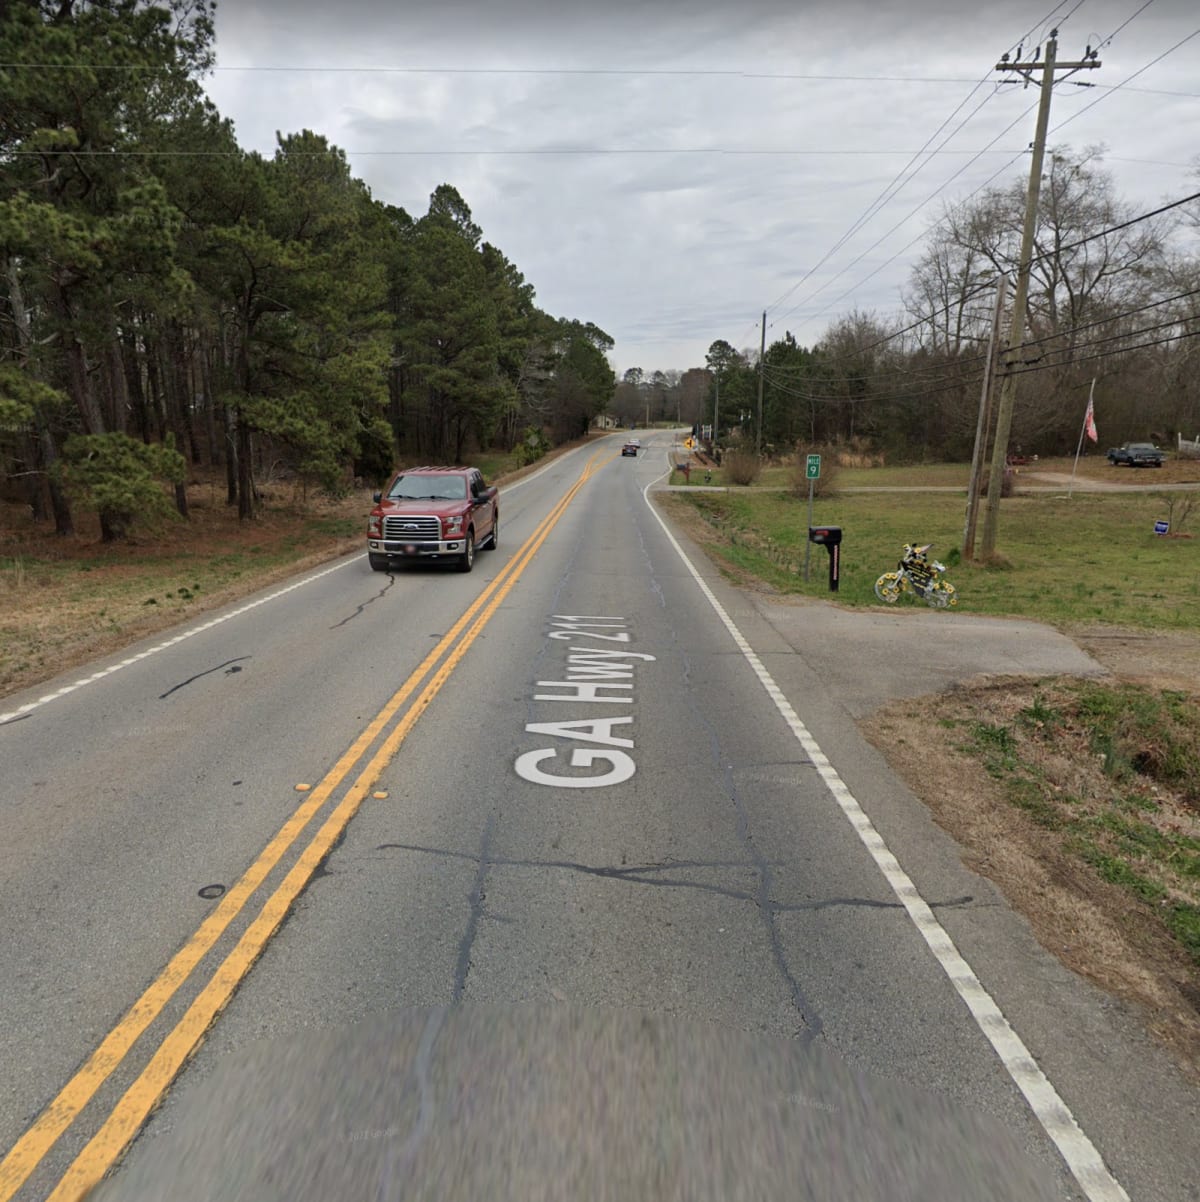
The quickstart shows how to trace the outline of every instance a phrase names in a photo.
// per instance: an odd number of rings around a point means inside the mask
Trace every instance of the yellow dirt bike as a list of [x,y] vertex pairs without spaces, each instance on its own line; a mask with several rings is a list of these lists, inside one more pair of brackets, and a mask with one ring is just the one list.
[[875,582],[875,594],[882,602],[895,603],[903,592],[910,592],[923,599],[933,608],[946,608],[955,606],[957,602],[956,588],[941,576],[946,566],[936,560],[930,561],[927,554],[933,544],[917,545],[906,544],[896,571],[884,573]]

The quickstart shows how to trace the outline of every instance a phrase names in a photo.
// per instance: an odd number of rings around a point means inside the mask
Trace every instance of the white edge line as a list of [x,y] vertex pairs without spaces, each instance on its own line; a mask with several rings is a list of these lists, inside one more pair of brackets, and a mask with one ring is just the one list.
[[155,645],[108,666],[7,713],[0,713],[0,727],[49,703],[192,637],[222,624],[358,561],[364,556],[359,554],[320,571],[305,577],[271,593],[177,634]]
[[670,473],[665,473],[643,489],[643,499],[687,569],[770,696],[781,716],[804,750],[964,1003],[1070,1170],[1089,1202],[1130,1202],[1128,1194],[1109,1171],[1096,1147],[1081,1128],[1034,1058],[933,913],[826,756],[649,500],[649,488]]
[[[274,600],[363,558],[358,554],[354,559],[347,559],[229,612],[178,634],[162,642],[56,690],[6,713],[0,713],[0,727],[30,713],[49,703],[157,653]],[[510,492],[530,482],[595,444],[585,445],[556,458],[525,478],[505,487],[504,492]]]

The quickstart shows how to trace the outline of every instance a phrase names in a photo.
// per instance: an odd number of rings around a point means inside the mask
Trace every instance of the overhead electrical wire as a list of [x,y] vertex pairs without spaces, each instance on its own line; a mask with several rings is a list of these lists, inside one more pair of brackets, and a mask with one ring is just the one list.
[[[777,318],[775,322],[782,321],[816,298],[823,290],[842,276],[905,224],[990,149],[992,145],[1022,121],[1037,107],[1035,103],[1022,112],[981,150],[976,152],[973,157],[874,242],[819,288]],[[825,308],[830,308],[886,267],[900,255],[927,236],[923,231],[862,280],[858,281]],[[991,180],[1009,168],[1021,155],[1012,158],[975,191],[981,190]]]
[[[998,365],[999,375],[1018,375],[1038,371],[1070,368],[1079,363],[1114,357],[1136,350],[1165,345],[1200,335],[1200,328],[1169,337],[1149,340],[1091,355],[1081,355],[1077,352],[1177,326],[1189,318],[1177,318],[1170,321],[1142,327],[1107,337],[1089,340],[1066,347],[1048,350],[1045,355],[1067,355],[1071,357],[1048,362],[1028,361],[1009,366]],[[840,403],[870,401],[883,404],[899,400],[911,400],[956,391],[982,383],[982,368],[961,374],[941,386],[914,393],[910,391],[875,393],[868,397],[852,398],[822,395],[795,389],[796,380],[780,378],[778,368],[768,365],[764,369],[765,379],[772,389],[803,400],[821,403]],[[860,373],[847,377],[850,381],[871,387],[874,380],[894,381],[896,374],[905,374],[903,368],[885,372]],[[965,364],[983,361],[987,356],[978,356],[971,359],[953,361],[943,365],[947,373]],[[1106,320],[1118,320],[1152,308],[1153,303]],[[1155,303],[1159,305],[1200,293],[1196,290]],[[829,361],[823,360],[818,366],[826,366]],[[1021,351],[1033,344],[1024,344]],[[1074,332],[1089,327],[1080,326]]]
[[[1200,200],[1200,192],[1196,192],[1117,224],[1058,247],[1053,251],[1033,255],[1030,261],[1031,266],[1101,238],[1190,203]],[[962,304],[988,290],[995,287],[995,279],[990,279],[975,288],[967,290],[961,298],[949,305],[939,307],[924,315],[914,322],[864,347],[856,348],[855,354],[885,343],[925,324],[942,314],[950,312],[957,304]]]
[[[926,141],[923,147],[912,155],[908,162],[867,208],[838,239],[830,249],[794,284],[767,307],[768,314],[796,291],[892,198],[916,175],[916,171],[904,178],[909,168],[927,153],[936,153],[928,150],[934,140],[986,81],[981,80]],[[955,136],[972,117],[991,99],[989,94],[948,137],[946,141]],[[946,145],[944,141],[940,150]]]
[[[811,149],[696,147],[520,147],[500,149],[468,148],[437,148],[366,150],[351,150],[330,145],[329,150],[300,151],[288,149],[289,156],[322,157],[335,149],[349,157],[465,156],[484,157],[558,155],[650,155],[658,157],[675,154],[691,155],[802,157],[875,157],[913,153],[902,149]],[[0,156],[43,157],[53,155],[72,155],[80,157],[130,158],[189,157],[233,157],[251,152],[241,150],[125,149],[81,149],[65,146],[60,148],[44,147],[35,150],[19,149],[0,152]],[[972,152],[948,150],[933,152],[959,156]],[[995,151],[999,154],[1012,153],[1008,151]]]
[[[1126,354],[1135,350],[1157,347],[1192,338],[1200,337],[1200,329],[1165,338],[1157,339],[1088,356],[1082,356],[1071,361],[1071,365],[1112,357],[1119,354]],[[1010,368],[1009,374],[1020,375],[1061,368],[1067,364],[1057,363],[1046,365],[1040,364]]]
[[[831,249],[812,267],[808,270],[800,280],[766,309],[768,313],[777,307],[800,287],[860,229],[875,215],[883,208],[887,201],[891,199],[927,165],[928,160],[920,165],[905,178],[905,174],[917,159],[928,150],[930,145],[962,109],[975,93],[986,84],[990,73],[990,71],[977,81],[972,89],[953,111],[942,123],[927,140],[924,146],[897,175],[884,190],[867,208],[845,233],[841,236]],[[942,146],[959,133],[969,121],[995,94],[995,88],[980,105],[943,141]],[[1064,6],[1067,0],[1060,0],[1043,19],[1043,24],[1052,20],[1057,12]],[[1081,5],[1084,0],[1077,0],[1072,8],[1059,20],[1066,21]],[[1024,34],[1013,46],[1020,46],[1032,36],[1033,29]],[[857,259],[853,260],[834,280],[864,257],[860,255]],[[809,299],[801,302],[786,313],[779,320],[787,317]],[[961,172],[959,171],[942,185],[943,188],[953,181]],[[962,170],[975,161],[980,155],[976,154]],[[922,204],[926,203],[938,194],[939,188]],[[993,142],[988,144],[988,148],[998,140],[993,138]],[[883,237],[888,237],[898,226]],[[772,328],[778,322],[772,322]],[[1010,51],[1014,48],[1010,47]]]
[[1113,93],[1121,89],[1130,81],[1136,78],[1188,42],[1200,35],[1200,28],[1198,28],[1135,72],[1122,82],[1115,85],[1109,90],[1054,126],[1050,133],[1055,133],[1103,101],[1111,97]]
[[[870,247],[849,264],[840,272],[819,289],[780,316],[777,321],[772,323],[772,328],[779,320],[784,320],[815,298],[823,288],[838,278],[873,250],[882,242],[910,219],[915,214],[915,210],[908,214],[905,218],[879,239],[874,245]],[[1104,95],[1100,97],[1065,121],[1056,126],[1055,130],[1066,124],[1103,99],[1138,76],[1197,35],[1200,34],[1200,30],[1198,30],[1183,39],[1148,63],[1120,84],[1106,91]],[[912,240],[868,274],[837,297],[825,307],[826,312],[839,303],[873,277],[883,270],[923,238],[925,234],[920,234]],[[1144,0],[1146,1],[1106,38],[1099,44],[1107,45],[1138,16],[1149,7],[1153,0]],[[1022,156],[1018,155],[1008,163],[966,197],[964,201],[975,195],[989,184],[994,179],[1005,171]],[[972,159],[955,173],[946,183],[948,184],[971,165],[976,159]],[[1066,16],[1072,15],[1081,4],[1077,3]],[[1018,121],[1029,113],[1035,105],[1026,110]],[[936,192],[927,199],[926,203],[938,194]]]
[[[918,392],[891,392],[858,398],[820,395],[786,388],[775,382],[771,386],[799,399],[815,403],[841,404],[870,402],[881,405],[902,401],[906,402],[960,391],[965,387],[982,383],[982,373],[974,377],[968,376],[941,387],[928,389]],[[1164,338],[1154,339],[1089,355],[1075,357],[1068,362],[1026,365],[998,370],[1001,375],[1023,375],[1069,367],[1127,354],[1136,350],[1153,348],[1200,337],[1200,329]]]
[[[975,94],[987,81],[989,72],[975,82],[971,90],[926,141],[924,146],[893,179],[814,267],[810,268],[800,280],[764,310],[764,323],[766,313],[783,302],[808,280],[816,270],[834,254],[868,221],[882,208],[883,204],[914,178],[927,163],[923,163],[905,178],[906,172]],[[1043,23],[1050,21],[1068,0],[1059,0],[1045,17]],[[1023,43],[1033,35],[1031,29],[1009,48],[1010,51]],[[742,341],[759,323],[753,322],[737,341]],[[1084,1],[1076,0],[1075,4],[1063,19],[1073,14]],[[966,123],[965,121],[954,131],[956,135]],[[994,88],[988,98],[996,93]],[[795,311],[794,307],[784,317]],[[778,322],[772,322],[772,329]]]

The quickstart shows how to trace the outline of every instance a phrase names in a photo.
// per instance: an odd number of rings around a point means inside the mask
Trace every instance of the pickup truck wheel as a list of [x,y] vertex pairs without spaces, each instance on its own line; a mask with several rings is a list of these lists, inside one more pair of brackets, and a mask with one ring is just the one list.
[[498,542],[499,524],[498,515],[495,515],[493,523],[492,531],[488,541],[482,549],[491,551],[498,549]]
[[475,556],[475,550],[474,533],[472,529],[467,531],[465,543],[465,548],[458,562],[458,570],[462,572],[470,572],[473,567]]
[[385,571],[389,570],[389,561],[387,555],[380,555],[373,553],[369,553],[368,556],[370,567],[375,571]]

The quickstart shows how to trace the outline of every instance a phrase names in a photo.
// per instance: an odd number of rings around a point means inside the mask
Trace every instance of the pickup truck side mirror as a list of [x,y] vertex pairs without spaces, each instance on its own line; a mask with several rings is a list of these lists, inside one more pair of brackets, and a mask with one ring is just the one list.
[[378,505],[382,500],[382,493],[377,491],[372,494],[373,502]]

